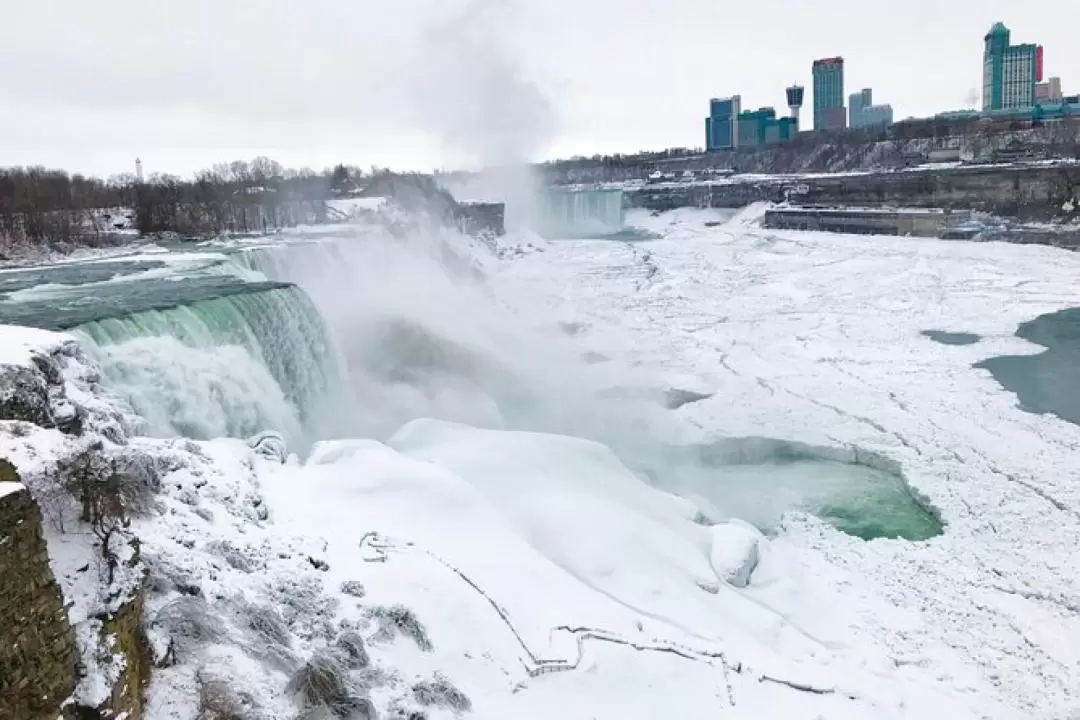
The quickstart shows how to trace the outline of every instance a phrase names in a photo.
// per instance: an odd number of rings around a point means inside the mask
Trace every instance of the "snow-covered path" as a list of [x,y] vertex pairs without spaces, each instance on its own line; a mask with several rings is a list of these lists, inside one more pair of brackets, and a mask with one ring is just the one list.
[[[509,266],[503,278],[546,294],[566,319],[588,324],[582,340],[594,351],[669,374],[674,385],[690,376],[716,396],[677,411],[704,436],[762,436],[874,451],[899,462],[910,485],[928,498],[948,524],[944,536],[924,543],[856,540],[806,518],[792,518],[775,541],[806,561],[798,599],[769,588],[756,591],[764,603],[784,610],[799,627],[844,626],[849,646],[872,645],[892,658],[900,672],[983,696],[991,717],[1063,717],[1080,708],[1080,566],[1073,553],[1080,543],[1080,428],[1053,417],[1025,413],[988,373],[971,365],[994,355],[1036,353],[1042,349],[1013,337],[1018,323],[1080,303],[1080,255],[1045,247],[766,231],[754,226],[751,212],[714,228],[710,213],[690,210],[637,220],[665,237],[650,243],[558,242]],[[974,346],[947,346],[921,335],[924,330],[964,331],[983,336]]]

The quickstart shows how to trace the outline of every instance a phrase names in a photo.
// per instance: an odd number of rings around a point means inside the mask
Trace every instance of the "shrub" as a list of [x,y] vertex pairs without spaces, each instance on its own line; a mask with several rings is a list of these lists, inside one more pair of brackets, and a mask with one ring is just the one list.
[[200,681],[199,688],[199,709],[195,720],[245,720],[244,705],[225,683],[220,681]]
[[296,695],[301,703],[303,717],[319,716],[327,711],[334,716],[340,718],[366,718],[373,720],[376,716],[374,708],[368,699],[356,696],[348,685],[345,668],[329,655],[317,654],[299,669],[288,682],[287,691]]
[[225,634],[225,625],[219,618],[212,614],[206,602],[200,597],[181,597],[160,608],[151,625],[165,629],[174,641],[179,640],[185,645],[214,642]]
[[358,581],[346,581],[341,584],[340,589],[341,593],[357,598],[363,598],[366,594],[366,590],[363,584]]
[[335,647],[346,666],[352,669],[357,669],[367,667],[370,661],[363,639],[356,631],[344,631],[337,639]]
[[380,606],[369,609],[368,614],[380,625],[374,639],[381,641],[391,641],[397,634],[402,634],[412,638],[420,650],[427,652],[432,650],[433,646],[424,627],[411,611],[403,605],[389,606]]
[[412,694],[417,703],[426,707],[432,706],[445,707],[456,711],[463,712],[471,710],[472,704],[468,697],[454,686],[447,678],[440,673],[436,673],[432,680],[419,682],[413,685]]

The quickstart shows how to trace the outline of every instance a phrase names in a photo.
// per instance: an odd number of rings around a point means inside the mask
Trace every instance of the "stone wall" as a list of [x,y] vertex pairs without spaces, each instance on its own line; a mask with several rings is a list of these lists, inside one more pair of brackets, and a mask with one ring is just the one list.
[[[152,652],[142,624],[146,589],[140,588],[136,595],[116,613],[104,622],[102,636],[106,644],[124,657],[124,669],[105,706],[98,711],[98,718],[126,716],[127,720],[142,720],[144,716],[144,695],[150,679],[153,662]],[[116,638],[114,643],[109,642],[108,638]]]
[[[810,231],[821,231],[850,234],[883,235],[895,235],[940,238],[947,232],[952,214],[928,210],[887,211],[881,210],[802,208],[777,208],[766,211],[762,227],[774,229],[788,229]],[[958,213],[959,220],[970,219],[970,213]]]
[[57,717],[61,704],[73,693],[78,677],[79,654],[74,633],[68,621],[61,594],[52,572],[43,535],[40,510],[24,487],[11,483],[19,481],[15,470],[6,460],[0,459],[0,720],[52,720]]
[[660,211],[681,207],[738,208],[757,201],[783,202],[793,190],[790,200],[801,204],[872,207],[884,206],[984,211],[1002,216],[1039,220],[1080,218],[1080,165],[1033,166],[965,167],[946,169],[806,177],[792,176],[714,184],[651,186],[628,192],[631,206]]

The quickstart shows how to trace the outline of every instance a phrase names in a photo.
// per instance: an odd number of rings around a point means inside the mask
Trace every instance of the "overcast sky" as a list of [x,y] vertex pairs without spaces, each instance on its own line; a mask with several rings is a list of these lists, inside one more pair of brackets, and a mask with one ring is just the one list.
[[1075,0],[903,0],[308,0],[0,0],[0,165],[40,164],[105,175],[132,171],[138,155],[148,170],[187,174],[218,161],[268,155],[288,165],[320,168],[338,162],[420,169],[674,146],[701,146],[708,98],[740,93],[746,106],[784,105],[783,87],[795,81],[809,86],[812,59],[840,54],[846,58],[846,92],[872,85],[876,101],[892,103],[898,119],[975,105],[980,84],[982,37],[998,19],[1013,29],[1013,41],[1044,44],[1047,74],[1062,76],[1065,92],[1080,92],[1080,3]]

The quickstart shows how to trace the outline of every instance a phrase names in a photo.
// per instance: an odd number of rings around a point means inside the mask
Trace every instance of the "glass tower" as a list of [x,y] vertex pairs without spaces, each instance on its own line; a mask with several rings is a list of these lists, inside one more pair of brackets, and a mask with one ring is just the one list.
[[1034,44],[1011,45],[1011,32],[1003,23],[997,22],[984,38],[983,74],[983,111],[989,111],[1031,107],[1035,105],[1037,84],[1042,78],[1042,48]]
[[844,105],[844,61],[842,56],[814,61],[813,66],[814,110],[814,130],[839,130],[846,126],[846,111]]

